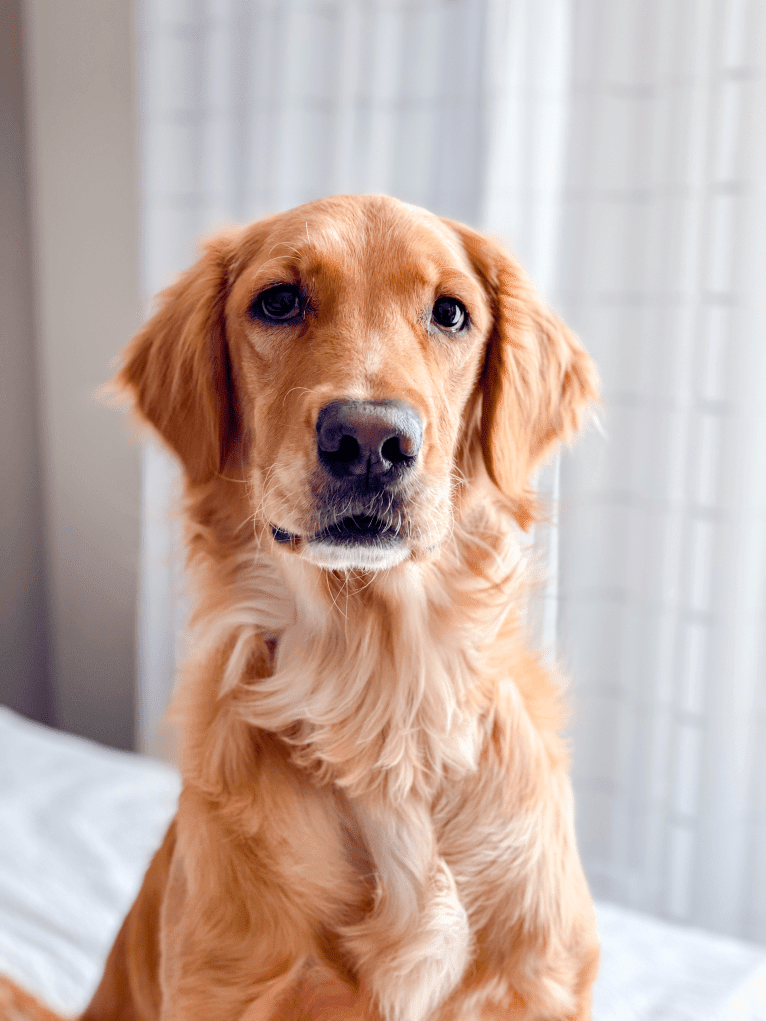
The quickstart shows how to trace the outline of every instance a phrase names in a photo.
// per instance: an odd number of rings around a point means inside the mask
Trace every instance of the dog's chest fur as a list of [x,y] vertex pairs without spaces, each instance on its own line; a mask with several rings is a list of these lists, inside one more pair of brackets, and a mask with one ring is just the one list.
[[[313,870],[313,884],[328,885],[314,900],[327,906],[322,926],[335,919],[338,940],[388,1021],[418,1021],[429,1016],[459,983],[471,959],[478,932],[491,924],[495,904],[509,895],[508,869],[515,868],[519,888],[525,883],[537,850],[529,837],[529,813],[520,805],[515,817],[507,816],[509,791],[524,792],[510,744],[515,743],[527,758],[546,755],[509,674],[519,637],[509,621],[519,589],[518,552],[465,535],[455,538],[439,560],[371,583],[354,577],[330,587],[298,564],[278,571],[268,555],[242,557],[236,584],[227,578],[229,609],[200,620],[201,652],[215,644],[226,648],[220,693],[247,727],[279,737],[293,766],[316,793],[310,810],[325,829],[337,827],[337,842],[327,853],[338,856],[337,868],[326,868],[315,860],[310,832],[273,850],[284,858],[286,873]],[[268,643],[270,670],[250,671],[257,643]],[[502,919],[510,939],[515,908]],[[495,976],[492,996],[505,985]]]

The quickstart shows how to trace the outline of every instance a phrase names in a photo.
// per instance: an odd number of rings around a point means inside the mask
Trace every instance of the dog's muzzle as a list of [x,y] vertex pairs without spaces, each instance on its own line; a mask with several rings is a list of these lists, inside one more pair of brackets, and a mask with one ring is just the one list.
[[320,410],[316,424],[317,454],[321,482],[317,496],[325,523],[309,536],[300,537],[272,524],[272,533],[276,542],[300,548],[310,559],[324,567],[382,569],[409,557],[407,539],[401,532],[403,482],[416,466],[423,440],[423,424],[417,412],[407,404],[397,401],[366,401],[345,399],[332,401]]

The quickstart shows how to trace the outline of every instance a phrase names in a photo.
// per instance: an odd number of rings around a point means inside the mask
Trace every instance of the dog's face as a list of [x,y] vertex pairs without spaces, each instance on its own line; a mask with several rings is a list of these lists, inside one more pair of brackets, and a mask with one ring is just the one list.
[[456,234],[435,218],[399,206],[366,203],[338,209],[333,206],[294,211],[254,230],[260,235],[256,253],[238,275],[227,303],[227,327],[243,419],[249,425],[248,465],[252,490],[277,539],[324,568],[385,567],[438,546],[449,526],[457,444],[466,408],[476,384],[492,319],[486,298]]
[[591,362],[565,327],[544,309],[521,271],[501,250],[472,231],[390,198],[339,197],[303,206],[214,239],[199,263],[166,292],[163,306],[134,341],[119,379],[134,393],[138,408],[182,459],[190,485],[207,485],[221,473],[246,481],[253,514],[277,545],[324,568],[376,570],[434,553],[450,529],[459,488],[476,468],[471,451],[483,451],[483,467],[524,526],[530,515],[529,473],[555,442],[577,428],[582,410],[596,394]]

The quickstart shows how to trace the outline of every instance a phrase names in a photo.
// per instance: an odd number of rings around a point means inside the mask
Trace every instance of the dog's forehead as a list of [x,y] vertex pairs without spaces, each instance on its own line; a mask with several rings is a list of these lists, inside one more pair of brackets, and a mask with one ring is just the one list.
[[388,276],[433,277],[444,271],[458,271],[475,280],[475,274],[459,237],[450,226],[425,210],[394,200],[365,201],[363,196],[358,202],[335,203],[327,202],[313,203],[271,218],[248,264],[261,278],[291,272],[313,277],[340,276],[352,280],[356,277],[368,281],[375,277],[380,283]]

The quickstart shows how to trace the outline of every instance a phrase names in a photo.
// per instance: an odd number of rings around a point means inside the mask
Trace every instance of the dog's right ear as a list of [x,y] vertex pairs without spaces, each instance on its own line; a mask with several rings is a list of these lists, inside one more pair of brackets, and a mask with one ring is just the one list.
[[568,442],[581,428],[587,412],[598,399],[598,377],[594,364],[571,330],[547,307],[522,268],[497,243],[461,224],[446,221],[461,239],[467,255],[486,292],[492,309],[493,325],[488,343],[481,383],[481,444],[488,475],[507,499],[518,524],[526,531],[539,515],[530,476],[561,441]]
[[208,241],[202,258],[159,296],[159,308],[128,346],[121,369],[113,382],[114,388],[130,394],[141,417],[147,421],[180,459],[191,484],[202,484],[221,471],[236,438],[238,428],[225,326],[225,306],[229,285],[229,261],[231,257],[233,235],[225,234]]

